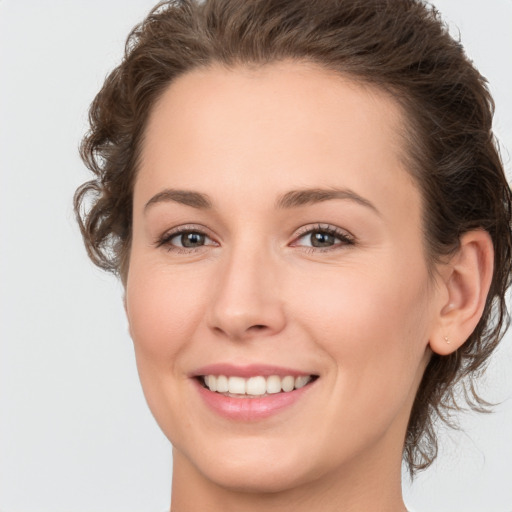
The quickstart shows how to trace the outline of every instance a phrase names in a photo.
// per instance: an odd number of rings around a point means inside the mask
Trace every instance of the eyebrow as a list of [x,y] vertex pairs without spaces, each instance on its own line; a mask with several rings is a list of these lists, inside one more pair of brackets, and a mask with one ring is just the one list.
[[212,209],[212,202],[206,194],[186,190],[166,189],[151,198],[145,205],[144,210],[145,212],[152,205],[163,202],[174,202],[198,209]]
[[304,189],[291,191],[278,198],[276,202],[276,208],[283,209],[294,208],[335,199],[349,200],[355,202],[372,210],[380,216],[380,213],[373,203],[349,189],[331,188],[326,189],[318,188]]
[[[366,207],[372,210],[380,216],[380,211],[368,200],[349,189],[331,188],[310,188],[290,191],[277,198],[275,205],[276,209],[290,209],[335,199],[349,200]],[[174,202],[198,209],[213,209],[213,203],[208,195],[194,191],[175,189],[166,189],[154,195],[145,205],[144,210],[145,212],[149,207],[158,203]]]

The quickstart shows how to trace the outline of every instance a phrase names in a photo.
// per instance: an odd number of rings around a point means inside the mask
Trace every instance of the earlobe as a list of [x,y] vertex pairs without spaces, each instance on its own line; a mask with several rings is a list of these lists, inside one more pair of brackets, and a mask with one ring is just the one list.
[[480,320],[491,284],[494,264],[494,253],[492,241],[489,233],[483,230],[476,230],[465,233],[461,238],[459,249],[450,259],[442,273],[442,284],[447,293],[443,293],[443,302],[439,305],[437,322],[429,341],[432,351],[440,355],[448,355],[462,346],[472,333]]

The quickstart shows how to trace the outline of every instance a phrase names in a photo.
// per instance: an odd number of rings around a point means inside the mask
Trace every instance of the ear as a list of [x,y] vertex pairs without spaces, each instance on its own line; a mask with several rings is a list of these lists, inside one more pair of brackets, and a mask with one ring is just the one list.
[[456,350],[465,343],[476,327],[481,317],[492,280],[494,264],[494,251],[491,237],[488,232],[481,230],[476,230],[465,233],[461,238],[459,249],[440,270],[440,279],[439,284],[442,289],[438,295],[440,298],[436,313],[438,320],[429,340],[431,350],[440,355],[448,355]]

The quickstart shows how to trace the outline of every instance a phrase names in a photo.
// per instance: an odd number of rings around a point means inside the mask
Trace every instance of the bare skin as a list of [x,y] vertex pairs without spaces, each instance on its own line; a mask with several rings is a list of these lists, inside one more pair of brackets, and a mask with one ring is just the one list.
[[[470,334],[481,313],[492,270],[492,245],[484,232],[467,233],[455,258],[439,267],[435,280],[428,273],[422,236],[420,192],[403,163],[402,112],[389,96],[308,64],[284,62],[256,69],[214,67],[191,72],[172,82],[155,107],[149,120],[134,192],[133,236],[126,290],[126,307],[142,385],[150,408],[174,448],[172,512],[233,512],[284,511],[405,512],[401,491],[400,468],[403,442],[414,397],[432,350],[443,353],[456,349]],[[197,369],[219,363],[243,367],[250,364],[283,366],[316,377],[294,403],[266,417],[243,420],[222,416],[204,402]]]

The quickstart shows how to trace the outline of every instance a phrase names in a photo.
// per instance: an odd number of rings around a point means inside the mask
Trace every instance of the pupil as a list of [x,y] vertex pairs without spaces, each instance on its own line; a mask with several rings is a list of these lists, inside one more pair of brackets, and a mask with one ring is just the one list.
[[330,234],[323,232],[317,232],[312,234],[312,246],[317,247],[324,247],[333,245],[335,242],[334,236]]
[[182,235],[181,240],[183,246],[186,247],[193,247],[204,244],[204,235],[197,233],[187,233]]

